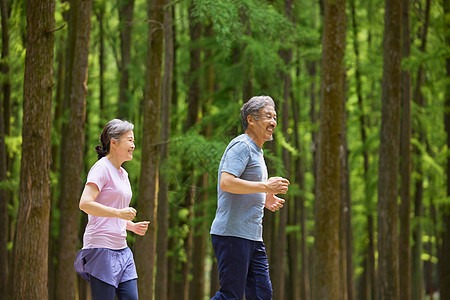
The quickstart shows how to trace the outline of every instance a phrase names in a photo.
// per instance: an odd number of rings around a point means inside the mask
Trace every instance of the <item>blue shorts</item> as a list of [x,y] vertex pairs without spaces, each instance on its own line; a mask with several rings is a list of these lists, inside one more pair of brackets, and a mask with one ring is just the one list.
[[113,250],[105,248],[101,248],[83,249],[77,252],[74,264],[76,272],[87,281],[90,282],[90,275],[117,288],[119,284],[137,278],[137,274],[132,251],[129,247],[125,248],[120,250]]
[[254,241],[236,237],[227,236],[211,235],[213,247],[216,255],[219,271],[220,289],[212,299],[216,300],[223,299],[232,299],[241,300],[244,296],[244,291],[246,300],[271,300],[273,292],[269,272],[268,261],[264,243],[260,241]]

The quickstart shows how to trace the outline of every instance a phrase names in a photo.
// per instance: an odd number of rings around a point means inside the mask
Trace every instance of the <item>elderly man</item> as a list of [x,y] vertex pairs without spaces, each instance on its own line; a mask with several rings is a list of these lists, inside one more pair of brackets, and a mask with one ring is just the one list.
[[284,200],[275,195],[284,194],[288,191],[289,180],[281,177],[274,177],[268,178],[267,168],[264,160],[262,147],[265,142],[273,139],[272,135],[277,125],[277,117],[273,99],[268,96],[257,96],[250,99],[241,109],[241,120],[243,129],[245,133],[233,139],[227,147],[220,162],[218,174],[218,205],[215,218],[211,228],[211,237],[219,268],[220,289],[212,299],[243,299],[244,293],[247,300],[262,299],[267,300],[272,299],[272,287],[269,275],[269,269],[267,257],[262,237],[262,221],[264,213],[264,207],[274,212],[283,207]]

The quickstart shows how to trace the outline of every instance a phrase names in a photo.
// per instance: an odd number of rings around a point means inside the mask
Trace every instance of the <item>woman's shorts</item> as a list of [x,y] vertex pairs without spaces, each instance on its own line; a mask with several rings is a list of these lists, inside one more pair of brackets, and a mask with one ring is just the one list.
[[132,251],[129,247],[119,250],[114,250],[103,248],[82,249],[78,251],[75,259],[74,266],[77,273],[87,281],[89,282],[89,275],[90,275],[117,288],[119,284],[137,278],[137,274]]

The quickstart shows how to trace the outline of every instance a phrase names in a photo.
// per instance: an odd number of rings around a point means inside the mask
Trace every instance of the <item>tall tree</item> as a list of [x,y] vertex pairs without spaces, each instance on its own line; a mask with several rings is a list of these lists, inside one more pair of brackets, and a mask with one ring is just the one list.
[[129,105],[128,106],[130,94],[129,86],[131,55],[132,22],[133,18],[134,0],[125,0],[120,2],[119,13],[119,19],[121,23],[120,37],[121,43],[121,62],[119,67],[120,73],[119,95],[118,108],[118,113],[119,117],[124,118],[130,118]]
[[[192,225],[193,231],[193,239],[192,272],[194,275],[190,284],[189,293],[189,299],[194,300],[204,298],[205,282],[205,266],[207,251],[208,230],[207,225],[207,206],[209,198],[209,176],[208,172],[204,172],[200,179],[201,189],[195,206],[194,215],[199,221]],[[211,115],[211,109],[213,101],[213,97],[216,83],[214,74],[215,70],[213,60],[214,54],[213,50],[209,48],[204,51],[204,59],[207,66],[204,76],[205,88],[207,99],[202,106],[202,116],[206,117]],[[203,135],[207,138],[211,138],[212,132],[212,125],[210,122],[203,131]],[[209,39],[213,38],[214,34],[211,24],[205,27],[205,34]]]
[[[422,239],[423,231],[423,205],[425,174],[424,166],[421,156],[425,154],[423,150],[427,142],[426,139],[425,125],[421,117],[423,109],[425,108],[425,99],[422,90],[425,80],[425,68],[424,63],[421,63],[417,71],[416,82],[413,95],[413,100],[418,108],[413,130],[416,138],[421,146],[413,147],[417,158],[414,163],[414,170],[416,174],[415,179],[414,210],[414,215],[415,225],[412,234],[413,238],[412,261],[412,280],[415,284],[411,286],[413,299],[418,300],[422,298],[423,286],[423,263],[422,259],[423,245]],[[425,10],[419,10],[423,22],[419,28],[420,45],[419,50],[423,53],[425,53],[427,41],[431,0],[426,0],[425,5]]]
[[68,124],[63,128],[62,143],[66,146],[61,161],[61,183],[60,204],[61,208],[60,217],[60,226],[59,251],[55,293],[56,299],[76,299],[77,281],[76,275],[73,271],[73,264],[78,246],[79,211],[78,206],[79,198],[82,186],[81,175],[83,168],[84,132],[84,125],[86,113],[87,77],[92,4],[92,0],[73,0],[71,6],[72,12],[71,25],[73,29],[69,32],[74,35],[75,47],[78,51],[73,51],[70,59],[74,60],[69,65],[73,68],[68,70],[72,75],[68,84]]
[[105,75],[106,71],[105,56],[105,27],[104,20],[105,16],[106,4],[104,1],[98,1],[94,7],[94,14],[96,15],[98,22],[98,31],[99,29],[98,38],[98,49],[99,77],[99,99],[100,129],[108,120],[104,119],[105,97]]
[[[399,218],[400,218],[399,255],[399,269],[400,299],[405,300],[411,300],[411,254],[410,239],[411,235],[410,228],[410,222],[411,200],[410,192],[411,186],[411,101],[412,97],[411,90],[411,76],[409,70],[403,69],[401,75],[401,93],[402,107],[400,151],[401,160],[400,161],[401,183],[400,192],[401,202]],[[402,0],[402,55],[403,59],[407,59],[410,55],[411,42],[410,31],[410,25],[409,0]]]
[[[0,67],[0,71],[3,77],[0,89],[0,183],[5,184],[8,177],[8,161],[5,140],[6,135],[10,135],[11,97],[11,86],[9,76],[10,69],[9,64],[9,23],[8,25],[9,15],[8,2],[5,0],[0,0],[1,23],[2,45]],[[0,186],[0,226],[1,230],[0,235],[0,295],[8,295],[8,253],[7,249],[8,235],[8,214],[9,192],[6,188]]]
[[[188,131],[198,122],[200,102],[200,76],[201,50],[198,44],[202,31],[202,26],[200,22],[195,19],[194,12],[194,1],[190,1],[188,10],[189,30],[190,44],[191,48],[189,52],[190,60],[189,71],[190,77],[189,88],[186,101],[188,105],[187,118],[183,130]],[[177,299],[186,300],[189,298],[189,280],[193,242],[193,237],[192,222],[194,214],[194,204],[196,192],[196,180],[194,172],[194,167],[187,167],[184,171],[185,173],[183,181],[187,187],[184,200],[183,207],[188,211],[187,220],[181,221],[187,224],[189,228],[184,239],[184,248],[186,259],[187,260],[181,263],[182,267],[181,271],[182,281],[178,283],[178,291]],[[198,277],[198,274],[193,275]]]
[[[0,294],[4,295],[8,295],[8,253],[7,249],[8,233],[8,206],[9,198],[7,188],[0,188],[0,262]],[[10,87],[9,80],[5,80],[5,83],[1,85],[0,102],[0,183],[5,184],[7,179],[7,157],[5,139],[7,132],[7,126],[9,126],[9,115],[4,114],[4,110],[9,106],[4,104],[10,102]],[[8,17],[7,0],[1,0],[0,4],[2,32],[2,61],[0,64],[0,70],[5,77],[8,78],[9,70],[9,64],[6,63],[9,55],[9,34]],[[8,119],[4,119],[6,115]]]
[[[339,288],[340,294],[336,297],[339,299],[348,299],[347,262],[347,256],[348,252],[347,245],[348,234],[347,225],[347,220],[349,220],[349,205],[350,201],[349,180],[348,167],[347,169],[348,159],[347,130],[346,125],[347,120],[346,107],[347,97],[346,99],[345,92],[342,101],[342,110],[343,110],[341,118],[342,125],[340,141],[340,191],[339,224],[339,282],[340,286]],[[345,73],[343,83],[346,91],[346,75]]]
[[55,22],[55,0],[34,1],[30,0],[27,3],[27,27],[25,68],[23,96],[22,158],[20,176],[19,208],[14,247],[14,272],[13,299],[48,299],[47,281],[48,267],[48,241],[50,206],[51,121],[53,78],[54,30]]
[[[8,275],[8,258],[7,246],[8,226],[8,193],[6,189],[0,186],[0,255],[0,295],[7,295],[8,293],[7,289]],[[0,185],[5,184],[7,179],[6,157],[7,159],[5,140],[5,132],[3,116],[3,97],[0,96]]]
[[[164,68],[164,73],[162,89],[162,102],[161,127],[160,168],[167,169],[169,154],[170,122],[170,107],[172,94],[173,68],[174,59],[173,36],[173,21],[172,17],[173,11],[173,3],[165,8],[164,25],[164,39],[165,45]],[[159,183],[158,206],[158,214],[157,219],[158,223],[157,246],[156,252],[157,254],[157,271],[156,275],[158,279],[155,284],[155,299],[164,300],[168,300],[168,259],[167,255],[168,247],[169,217],[169,182],[166,173],[160,172]]]
[[385,0],[384,48],[382,92],[382,119],[380,137],[378,191],[378,264],[379,268],[378,273],[377,288],[379,299],[399,299],[398,238],[398,209],[397,205],[398,189],[397,185],[399,168],[398,160],[399,156],[400,127],[401,85],[401,0]]
[[[442,233],[442,244],[440,245],[439,268],[439,280],[441,291],[441,299],[446,300],[450,299],[450,204],[445,204],[443,211],[444,211],[443,215],[444,229]],[[444,118],[447,141],[447,148],[450,148],[450,85],[448,81],[450,77],[450,58],[446,57],[446,72],[447,82],[445,92],[445,109]],[[444,10],[445,42],[447,47],[450,47],[450,0],[444,0],[443,4],[444,6]],[[446,182],[447,188],[446,194],[450,197],[450,156],[447,156],[447,168],[446,172],[447,178]]]
[[340,139],[342,119],[342,101],[344,93],[343,84],[344,73],[343,60],[345,49],[346,19],[345,12],[345,0],[326,1],[325,5],[322,44],[322,71],[321,94],[321,113],[319,129],[319,144],[316,194],[316,212],[314,254],[313,285],[312,299],[334,299],[339,293],[339,267],[338,260],[339,242],[338,238],[339,218],[340,180]]
[[11,133],[10,119],[12,111],[11,102],[11,91],[10,72],[10,68],[9,59],[10,53],[9,49],[10,45],[9,28],[10,2],[6,0],[0,0],[1,24],[1,32],[2,36],[1,55],[0,70],[3,76],[4,76],[1,82],[1,89],[3,100],[2,107],[3,105],[3,114],[4,130],[5,134],[10,135]]
[[149,23],[148,46],[146,62],[145,84],[143,104],[143,114],[144,118],[143,129],[141,170],[139,186],[138,212],[137,216],[139,220],[150,220],[149,231],[145,236],[137,240],[135,246],[135,253],[137,269],[140,279],[138,286],[139,293],[142,299],[153,299],[154,289],[154,274],[156,247],[156,217],[158,198],[158,174],[159,160],[160,114],[161,101],[162,73],[162,65],[164,34],[163,32],[165,0],[148,0],[148,15]]
[[[275,299],[285,299],[285,270],[286,244],[287,240],[286,233],[286,228],[288,221],[289,209],[282,209],[278,215],[278,225],[277,234],[273,237],[274,244],[272,245],[271,262],[272,266],[271,271],[272,271],[271,275],[273,287],[273,295]],[[282,116],[281,121],[281,128],[284,137],[288,142],[289,132],[289,115],[290,113],[289,100],[292,83],[290,72],[286,71],[287,72],[281,72],[282,92],[283,97],[282,99],[281,112]],[[283,146],[282,153],[282,160],[286,170],[285,177],[290,178],[291,157],[289,151]],[[292,21],[293,17],[292,8],[293,4],[293,0],[284,0],[284,14],[287,20]],[[285,66],[288,66],[292,59],[292,49],[283,49],[279,51],[280,58],[282,58]],[[286,201],[290,209],[294,209],[293,203],[289,200],[288,194]],[[291,273],[295,275],[296,265],[291,266]]]

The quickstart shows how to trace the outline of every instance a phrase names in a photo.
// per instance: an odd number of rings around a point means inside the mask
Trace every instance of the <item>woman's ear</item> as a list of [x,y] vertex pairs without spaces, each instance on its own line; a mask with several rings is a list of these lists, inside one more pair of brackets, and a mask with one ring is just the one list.
[[110,147],[115,146],[113,147],[117,146],[118,141],[112,138],[110,140]]

